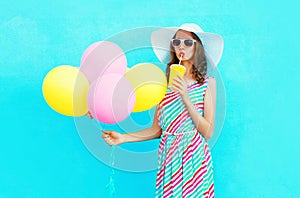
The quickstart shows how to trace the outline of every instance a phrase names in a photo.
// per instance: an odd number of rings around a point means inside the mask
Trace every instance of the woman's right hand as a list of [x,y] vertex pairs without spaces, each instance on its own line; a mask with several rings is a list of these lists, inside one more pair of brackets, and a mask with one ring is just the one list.
[[114,145],[116,146],[125,142],[125,140],[121,133],[114,131],[102,130],[103,133],[101,137],[102,137],[107,144],[111,146]]

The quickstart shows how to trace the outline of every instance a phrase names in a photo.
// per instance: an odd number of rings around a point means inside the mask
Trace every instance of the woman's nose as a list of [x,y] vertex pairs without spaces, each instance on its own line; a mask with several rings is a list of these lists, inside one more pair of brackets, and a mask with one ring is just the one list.
[[182,41],[179,46],[180,51],[182,49],[184,49],[184,45]]

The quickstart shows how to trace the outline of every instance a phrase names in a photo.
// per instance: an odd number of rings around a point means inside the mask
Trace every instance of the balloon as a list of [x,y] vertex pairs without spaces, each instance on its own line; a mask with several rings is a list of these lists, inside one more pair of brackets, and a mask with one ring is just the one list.
[[135,103],[135,95],[133,87],[127,79],[123,76],[119,74],[107,74],[99,77],[96,81],[92,83],[88,92],[88,106],[89,110],[94,118],[95,118],[101,122],[108,124],[113,124],[121,121],[128,117],[130,113],[131,113]]
[[140,63],[129,69],[125,75],[125,76],[131,83],[133,85],[136,96],[136,102],[134,107],[133,112],[139,112],[151,109],[161,101],[165,95],[167,88],[167,82],[166,77],[164,73],[160,68],[153,64],[149,63]]
[[95,49],[100,42],[96,42],[92,44],[87,48],[82,56],[81,60],[81,64],[85,61],[86,57]]
[[127,60],[125,55],[122,50],[119,46],[111,42],[106,41],[102,41],[93,44],[84,52],[80,69],[86,76],[91,83],[95,81],[99,76],[110,73],[115,73],[123,75],[126,73],[127,64]]
[[82,72],[80,72],[78,68],[66,65],[62,65],[57,67],[53,69],[45,76],[42,87],[43,94],[44,98],[49,106],[56,111],[64,115],[71,116],[80,116],[84,115],[88,112],[87,99],[86,99],[89,87],[89,83],[87,79]]

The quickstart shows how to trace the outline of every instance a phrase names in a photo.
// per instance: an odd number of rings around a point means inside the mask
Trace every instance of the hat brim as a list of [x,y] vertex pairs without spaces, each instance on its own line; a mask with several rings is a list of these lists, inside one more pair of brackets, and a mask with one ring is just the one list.
[[[221,58],[223,51],[224,46],[224,42],[221,36],[217,34],[206,32],[194,32],[199,38],[201,41],[203,45],[207,61],[208,69],[209,70],[213,70],[218,64]],[[179,29],[179,27],[165,27],[167,28],[162,28],[152,32],[151,39],[152,47],[156,56],[158,57],[159,61],[163,63],[163,64],[167,64],[170,60],[170,41],[175,34]]]

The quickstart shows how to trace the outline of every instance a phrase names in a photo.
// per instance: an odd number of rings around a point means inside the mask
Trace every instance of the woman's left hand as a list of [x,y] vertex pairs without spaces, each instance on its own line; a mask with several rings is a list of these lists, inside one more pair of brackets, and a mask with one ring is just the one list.
[[182,76],[178,75],[177,74],[177,78],[174,78],[173,81],[172,86],[169,86],[169,88],[173,91],[177,92],[182,96],[180,97],[184,98],[188,96],[187,86],[188,86],[186,81]]

